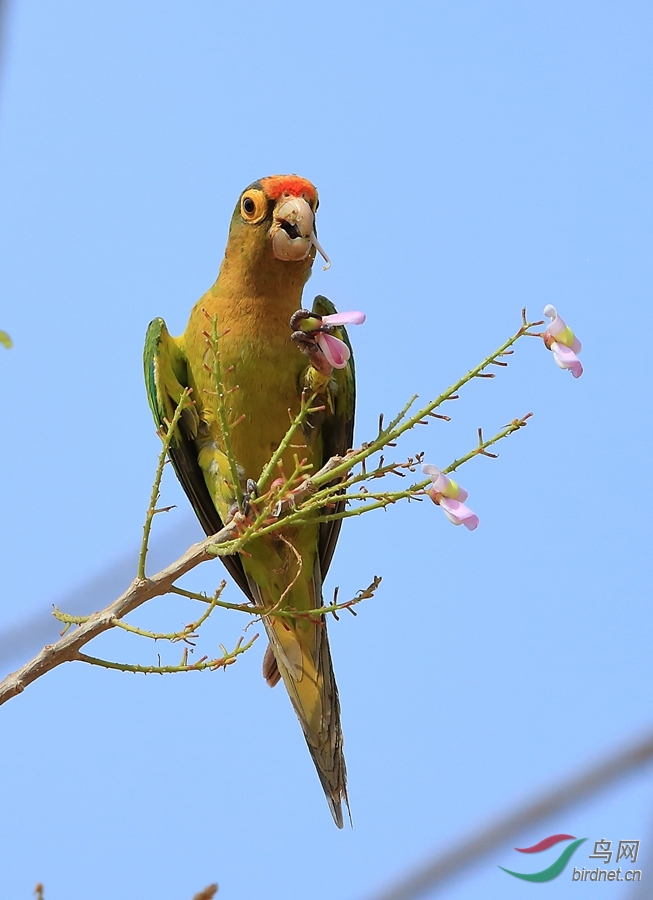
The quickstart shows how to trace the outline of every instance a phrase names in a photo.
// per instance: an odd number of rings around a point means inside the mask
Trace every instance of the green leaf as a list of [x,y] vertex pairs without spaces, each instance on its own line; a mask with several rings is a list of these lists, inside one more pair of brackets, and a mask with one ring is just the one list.
[[13,346],[12,341],[9,335],[5,331],[0,330],[0,344],[7,348],[11,348]]

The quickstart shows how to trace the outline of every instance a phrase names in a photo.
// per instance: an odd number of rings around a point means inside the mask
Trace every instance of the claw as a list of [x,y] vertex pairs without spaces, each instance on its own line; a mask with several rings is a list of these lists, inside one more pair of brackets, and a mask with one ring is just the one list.
[[252,502],[257,498],[257,483],[252,479],[247,479],[246,486],[246,491],[243,496],[243,516],[248,520],[252,511]]
[[237,501],[230,506],[226,516],[225,525],[233,521],[236,515],[240,513],[240,516],[244,523],[249,520],[252,512],[252,501],[256,499],[257,495],[257,487],[256,482],[251,479],[247,479],[246,486],[246,490],[243,496],[243,502],[242,513],[239,509]]
[[249,497],[256,498],[257,494],[257,483],[252,479],[247,479],[246,486],[246,490]]
[[301,331],[296,331],[292,334],[291,338],[301,352],[308,356],[311,365],[320,373],[326,376],[330,375],[332,371],[332,367],[326,358],[318,345],[314,336]]
[[310,311],[303,309],[299,309],[291,317],[289,325],[292,331],[312,332],[320,328],[322,324],[322,317]]

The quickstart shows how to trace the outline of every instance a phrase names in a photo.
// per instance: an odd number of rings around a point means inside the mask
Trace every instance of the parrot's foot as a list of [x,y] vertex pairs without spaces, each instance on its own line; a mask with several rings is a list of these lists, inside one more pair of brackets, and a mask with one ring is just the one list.
[[300,331],[304,333],[309,332],[314,332],[322,327],[322,316],[305,309],[299,309],[291,316],[290,323],[290,327],[293,332]]
[[308,356],[310,363],[316,371],[326,376],[330,376],[333,368],[325,356],[317,342],[318,334],[332,331],[331,326],[322,326],[322,317],[304,309],[300,309],[293,314],[290,320],[290,327],[292,331],[291,338],[301,352]]
[[257,495],[257,483],[252,479],[247,479],[246,486],[246,491],[243,497],[243,515],[247,518],[249,518],[251,513],[251,501],[256,499]]
[[326,359],[324,355],[314,339],[302,332],[300,331],[292,333],[292,338],[299,350],[307,356],[312,367],[321,374],[325,376],[330,376],[332,371],[332,367]]
[[229,524],[237,514],[240,514],[241,520],[243,524],[247,524],[253,520],[252,513],[252,501],[257,497],[257,486],[255,480],[248,479],[246,483],[246,490],[243,496],[243,501],[242,512],[237,502],[232,504],[228,511],[225,524]]

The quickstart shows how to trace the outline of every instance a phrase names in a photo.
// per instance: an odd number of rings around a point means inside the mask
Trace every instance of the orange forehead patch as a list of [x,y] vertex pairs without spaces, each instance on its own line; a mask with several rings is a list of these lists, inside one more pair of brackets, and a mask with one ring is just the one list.
[[266,194],[270,199],[275,200],[285,192],[293,196],[301,196],[303,193],[313,200],[317,199],[317,192],[313,184],[308,180],[296,175],[277,175],[263,178],[260,182]]

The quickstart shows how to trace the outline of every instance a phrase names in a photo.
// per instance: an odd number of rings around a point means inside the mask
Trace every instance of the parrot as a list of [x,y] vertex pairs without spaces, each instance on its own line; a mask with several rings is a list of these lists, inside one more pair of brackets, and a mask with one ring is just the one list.
[[[172,466],[207,536],[217,533],[233,514],[236,497],[216,409],[215,386],[207,359],[207,325],[214,315],[220,335],[219,352],[229,406],[231,443],[243,494],[247,496],[289,429],[290,417],[298,414],[304,391],[316,395],[320,409],[303,428],[301,456],[314,473],[333,455],[342,455],[353,446],[355,374],[350,342],[345,327],[331,329],[348,347],[348,359],[335,369],[311,333],[301,328],[301,318],[333,316],[336,307],[324,296],[315,297],[311,311],[302,308],[302,294],[318,252],[329,261],[317,238],[315,216],[319,201],[315,185],[298,175],[275,175],[253,182],[241,194],[231,219],[224,257],[215,283],[194,305],[184,334],[173,338],[160,317],[150,323],[145,340],[144,365],[148,401],[158,430],[166,429],[185,389],[191,389],[192,404],[184,410],[168,451]],[[262,617],[269,643],[263,659],[263,677],[272,688],[282,679],[297,715],[336,826],[343,828],[343,802],[350,815],[338,693],[324,616],[310,618]],[[246,552],[220,557],[238,586],[255,606],[311,610],[323,605],[322,586],[333,556],[341,524],[339,519],[291,526],[248,542]],[[285,472],[293,472],[297,450],[289,447],[281,457]]]

